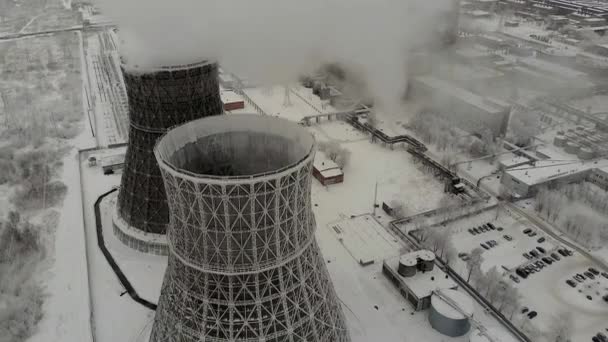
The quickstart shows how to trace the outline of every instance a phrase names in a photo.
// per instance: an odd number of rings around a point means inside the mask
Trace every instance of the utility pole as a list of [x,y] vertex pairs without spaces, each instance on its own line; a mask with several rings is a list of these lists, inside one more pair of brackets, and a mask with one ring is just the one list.
[[377,215],[376,214],[377,202],[377,196],[378,182],[376,179],[375,186],[374,198],[373,207],[373,216]]

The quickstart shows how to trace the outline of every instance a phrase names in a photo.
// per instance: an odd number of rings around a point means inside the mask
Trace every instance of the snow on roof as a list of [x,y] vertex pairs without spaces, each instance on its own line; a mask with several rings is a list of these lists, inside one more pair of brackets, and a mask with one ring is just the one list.
[[544,160],[542,161],[537,161],[533,167],[527,165],[505,171],[511,177],[529,186],[539,184],[568,175],[571,175],[587,171],[594,168],[603,167],[608,166],[608,160],[599,161],[577,162],[569,162],[549,160]]
[[434,90],[459,99],[488,113],[495,114],[502,114],[509,105],[504,102],[494,98],[484,97],[473,93],[465,89],[440,79],[430,76],[420,76],[415,79]]
[[519,156],[512,153],[508,153],[510,154],[506,154],[499,157],[499,162],[503,167],[507,168],[524,163],[530,162],[530,159],[523,156]]
[[[472,316],[474,313],[474,306],[471,298],[463,293],[453,289],[439,290],[439,296],[436,292],[431,298],[431,305],[437,312],[446,317],[457,320],[458,319],[463,319]],[[448,303],[444,298],[445,298],[452,303]],[[457,305],[456,309],[452,304]]]
[[420,250],[409,253],[400,256],[399,262],[404,265],[413,266],[417,264],[419,258],[420,259],[426,261],[434,261],[435,259],[435,254],[432,252],[428,250]]
[[220,86],[220,96],[223,103],[228,103],[244,101],[243,97],[231,90],[228,90]]
[[317,151],[313,165],[315,169],[321,173],[323,177],[327,178],[334,177],[344,174],[341,169],[333,160],[329,159],[323,151]]
[[414,276],[408,277],[403,277],[396,272],[401,256],[397,256],[390,259],[385,260],[385,264],[395,270],[395,274],[399,276],[399,280],[408,287],[415,296],[419,298],[424,298],[430,296],[434,290],[441,289],[452,289],[457,288],[457,284],[440,268],[436,266],[433,270],[424,272],[418,271]]

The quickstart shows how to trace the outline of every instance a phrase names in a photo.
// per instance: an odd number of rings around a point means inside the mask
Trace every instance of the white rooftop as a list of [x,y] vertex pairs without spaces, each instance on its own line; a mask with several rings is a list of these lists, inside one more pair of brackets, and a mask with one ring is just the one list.
[[452,289],[457,288],[457,284],[442,270],[439,267],[435,266],[432,271],[423,272],[418,270],[414,276],[408,277],[402,277],[396,272],[401,256],[397,256],[390,259],[385,260],[385,263],[393,269],[401,282],[407,285],[407,286],[416,297],[423,298],[430,296],[434,290]]
[[529,186],[540,184],[555,178],[587,171],[594,168],[603,167],[608,167],[608,160],[583,162],[581,161],[575,162],[544,160],[536,162],[534,167],[527,165],[505,171],[508,174],[513,178]]
[[341,169],[333,160],[329,159],[323,151],[317,151],[315,157],[313,166],[317,170],[325,177],[334,177],[343,174]]

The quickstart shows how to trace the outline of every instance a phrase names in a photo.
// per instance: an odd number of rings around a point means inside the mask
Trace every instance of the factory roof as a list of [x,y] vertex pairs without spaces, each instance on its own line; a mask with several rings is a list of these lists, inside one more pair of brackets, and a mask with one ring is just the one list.
[[417,80],[436,91],[437,91],[458,99],[478,108],[488,113],[495,114],[502,114],[509,106],[509,104],[494,98],[483,97],[450,83],[431,76],[418,76]]
[[529,186],[540,184],[566,176],[588,171],[589,170],[595,168],[608,166],[608,160],[596,161],[589,161],[585,162],[579,161],[572,162],[545,160],[536,162],[534,167],[526,165],[521,167],[511,169],[504,171],[514,179]]
[[418,299],[430,296],[434,290],[441,289],[452,289],[457,288],[457,284],[442,270],[437,266],[433,268],[433,270],[425,272],[419,271],[413,276],[409,277],[404,277],[398,274],[397,269],[401,256],[397,256],[386,260],[383,262],[394,271],[393,273],[398,277],[400,282],[406,286]]

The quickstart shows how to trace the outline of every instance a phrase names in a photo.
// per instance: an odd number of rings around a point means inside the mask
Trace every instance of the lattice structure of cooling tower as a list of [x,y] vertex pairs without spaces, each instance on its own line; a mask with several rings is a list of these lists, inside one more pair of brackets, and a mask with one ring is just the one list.
[[314,236],[315,222],[311,207],[311,174],[315,150],[314,138],[303,128],[286,120],[254,115],[225,115],[196,120],[172,130],[159,140],[155,152],[165,184],[170,212],[170,224],[167,234],[170,251],[168,265],[150,338],[151,342],[178,341],[261,341],[272,342],[285,341],[342,342],[350,341],[341,307]]
[[124,243],[141,251],[159,254],[167,254],[166,244],[154,238],[160,235],[163,240],[169,220],[168,208],[161,174],[154,156],[153,149],[156,142],[169,128],[195,119],[223,113],[222,104],[220,99],[217,64],[208,62],[202,62],[193,64],[159,68],[151,70],[139,70],[122,66],[128,97],[130,129],[125,164],[118,196],[117,206],[113,221],[115,235]]

